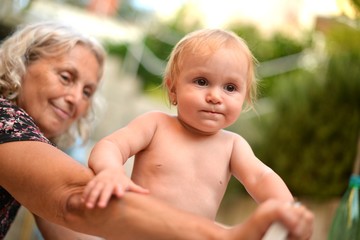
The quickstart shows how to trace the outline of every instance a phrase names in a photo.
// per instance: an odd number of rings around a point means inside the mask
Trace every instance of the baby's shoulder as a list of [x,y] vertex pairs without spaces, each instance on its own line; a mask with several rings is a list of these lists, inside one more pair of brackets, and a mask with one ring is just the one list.
[[174,117],[164,112],[158,111],[153,110],[155,111],[150,111],[145,113],[140,116],[140,117],[145,118],[149,118],[158,119],[167,120]]
[[222,130],[221,132],[223,137],[228,139],[234,142],[239,143],[247,143],[246,139],[239,134],[228,130]]
[[144,121],[148,123],[153,122],[151,123],[160,124],[170,123],[173,122],[176,118],[176,117],[166,113],[159,111],[150,111],[139,116],[140,120],[141,118],[144,123]]

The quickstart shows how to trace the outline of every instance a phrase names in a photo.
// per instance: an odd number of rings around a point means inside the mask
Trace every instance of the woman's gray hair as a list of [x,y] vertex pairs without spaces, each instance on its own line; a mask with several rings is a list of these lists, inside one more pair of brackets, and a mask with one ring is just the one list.
[[[40,58],[49,57],[60,56],[67,53],[72,50],[75,46],[79,44],[88,48],[92,51],[99,64],[99,69],[98,79],[102,79],[105,57],[105,50],[98,41],[91,37],[83,34],[67,25],[55,22],[42,22],[19,27],[14,33],[3,41],[0,47],[0,96],[16,102],[21,85],[23,76],[25,75],[28,65]],[[61,147],[67,147],[73,144],[78,136],[84,141],[88,140],[91,127],[95,116],[94,112],[100,102],[99,95],[95,94],[88,110],[84,117],[80,118],[68,131],[56,139],[50,139]]]

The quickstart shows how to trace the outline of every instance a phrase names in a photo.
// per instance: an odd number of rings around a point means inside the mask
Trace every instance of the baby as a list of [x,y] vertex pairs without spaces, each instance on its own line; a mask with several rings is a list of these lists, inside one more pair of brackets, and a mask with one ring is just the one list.
[[[214,220],[231,176],[237,178],[244,186],[253,199],[259,203],[271,198],[292,202],[293,197],[283,180],[271,169],[258,159],[245,139],[237,134],[223,129],[236,122],[246,102],[250,107],[255,99],[256,83],[254,71],[254,58],[246,44],[241,38],[232,32],[218,29],[205,29],[190,33],[177,43],[170,56],[163,80],[163,84],[167,91],[170,103],[177,107],[177,115],[173,116],[160,112],[149,112],[138,117],[127,125],[101,140],[94,146],[89,159],[89,166],[96,173],[96,177],[87,185],[84,194],[84,200],[89,208],[96,206],[105,207],[112,194],[120,198],[126,191],[148,192],[176,207]],[[134,166],[131,179],[126,176],[123,166],[127,159],[135,154]]]

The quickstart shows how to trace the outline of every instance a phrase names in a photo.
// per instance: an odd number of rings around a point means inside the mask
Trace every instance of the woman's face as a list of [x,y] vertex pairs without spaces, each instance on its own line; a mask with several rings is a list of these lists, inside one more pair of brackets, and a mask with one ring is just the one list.
[[27,71],[23,78],[21,90],[20,90],[17,104],[29,114],[46,137],[51,139],[62,134],[77,120],[85,115],[90,105],[91,99],[98,86],[98,79],[99,65],[93,53],[87,48],[78,44],[67,54],[53,58],[42,58],[32,63],[27,67]]

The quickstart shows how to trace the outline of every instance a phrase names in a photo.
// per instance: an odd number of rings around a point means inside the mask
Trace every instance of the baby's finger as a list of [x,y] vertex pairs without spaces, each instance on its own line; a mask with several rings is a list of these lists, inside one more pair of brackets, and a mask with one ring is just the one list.
[[132,183],[131,185],[130,183],[128,190],[131,191],[139,193],[143,193],[145,194],[149,193],[149,190],[142,187],[136,184]]
[[305,240],[310,239],[311,236],[313,232],[313,228],[314,216],[306,207],[298,205],[297,207],[296,205],[294,211],[296,211],[297,217],[297,221],[296,225],[293,230],[289,236],[289,240]]
[[94,181],[90,181],[86,186],[84,189],[82,197],[82,201],[85,202],[86,202],[87,198],[88,200],[89,195],[93,188],[95,184],[95,182]]
[[95,183],[95,184],[89,193],[87,198],[86,203],[85,203],[88,208],[93,208],[96,204],[97,200],[98,200],[103,188],[104,188],[104,184],[99,182],[97,183]]
[[100,196],[99,197],[98,205],[101,209],[102,208],[106,207],[109,200],[113,194],[114,193],[116,192],[116,187],[118,186],[114,186],[111,184],[112,185],[107,185],[103,188]]
[[115,195],[119,198],[121,198],[124,194],[126,190],[122,185],[118,184],[118,186],[117,184],[114,190],[114,195]]

